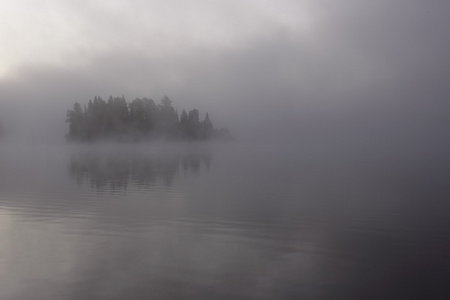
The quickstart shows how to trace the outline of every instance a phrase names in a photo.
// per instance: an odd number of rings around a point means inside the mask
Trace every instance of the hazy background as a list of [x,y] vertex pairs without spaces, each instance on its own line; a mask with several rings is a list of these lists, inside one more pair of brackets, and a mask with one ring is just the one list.
[[208,110],[215,127],[228,127],[239,140],[282,141],[288,140],[303,145],[353,145],[390,150],[402,145],[412,148],[421,147],[434,150],[448,148],[450,100],[450,35],[449,2],[436,0],[431,2],[410,0],[388,1],[309,1],[168,1],[39,1],[20,0],[0,2],[0,121],[8,137],[30,141],[63,141],[69,126],[64,123],[66,111],[77,101],[83,104],[96,95],[104,97],[124,95],[127,101],[146,96],[158,101],[165,95],[170,96],[177,110],[198,108],[202,118]]
[[[192,0],[188,1],[110,0],[17,0],[0,2],[0,133],[0,254],[0,299],[122,299],[155,298],[310,299],[449,299],[450,210],[448,176],[450,169],[450,0],[397,0],[393,1],[329,0]],[[238,142],[220,143],[156,143],[141,145],[63,145],[68,128],[66,112],[77,101],[84,104],[95,97],[124,96],[127,101],[148,96],[158,102],[166,94],[177,110],[198,108],[202,119],[207,111],[215,127],[228,127]]]

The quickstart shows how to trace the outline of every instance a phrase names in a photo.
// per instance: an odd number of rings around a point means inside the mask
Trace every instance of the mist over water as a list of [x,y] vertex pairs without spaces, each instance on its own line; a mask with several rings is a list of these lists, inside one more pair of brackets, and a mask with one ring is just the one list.
[[448,189],[444,174],[448,171],[448,159],[441,156],[418,153],[408,155],[375,153],[371,155],[346,151],[285,147],[281,145],[233,142],[229,143],[176,143],[73,145],[18,147],[4,143],[0,149],[0,228],[1,252],[0,277],[5,284],[0,291],[1,299],[72,299],[85,298],[108,299],[196,299],[201,298],[232,299],[378,299],[412,297],[442,299],[447,295],[446,282],[450,269],[449,252]]
[[[450,169],[450,84],[449,1],[309,1],[133,1],[46,1],[43,5],[24,0],[0,4],[1,33],[0,46],[0,299],[425,299],[450,299],[450,217],[448,176]],[[110,109],[101,126],[86,117],[90,99],[116,97],[128,102],[151,97],[156,107],[166,94],[173,103],[170,116],[181,116],[183,110],[198,110],[200,121],[207,113],[215,127],[203,126],[204,132],[224,133],[219,128],[228,128],[234,141],[188,141],[208,134],[185,134],[183,142],[172,139],[181,132],[147,117],[114,119]],[[80,140],[103,139],[87,143],[71,143],[64,138],[68,133]],[[65,123],[67,112],[73,108],[72,119]],[[120,141],[108,140],[114,132]]]

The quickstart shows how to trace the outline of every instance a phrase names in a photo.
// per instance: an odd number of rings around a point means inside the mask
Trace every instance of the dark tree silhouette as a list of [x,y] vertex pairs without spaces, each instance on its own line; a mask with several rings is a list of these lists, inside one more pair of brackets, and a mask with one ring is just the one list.
[[175,135],[178,133],[179,125],[178,115],[176,111],[172,105],[172,101],[165,95],[158,106],[159,110],[157,122],[157,128],[160,134],[167,135]]
[[223,130],[215,130],[207,112],[204,120],[200,121],[199,111],[196,109],[190,110],[188,114],[184,108],[179,119],[177,110],[173,107],[172,102],[166,95],[157,106],[151,98],[137,98],[128,104],[123,96],[113,98],[111,95],[106,103],[101,97],[95,96],[93,101],[89,100],[88,104],[82,109],[80,104],[76,102],[71,110],[67,110],[67,115],[66,122],[69,123],[69,131],[66,135],[67,140],[82,141],[89,141],[102,138],[114,138],[132,140],[139,140],[143,138],[160,137],[195,140],[204,140],[213,137],[221,137],[223,134]]
[[69,132],[66,136],[69,138],[76,138],[80,136],[83,130],[82,125],[83,127],[83,112],[79,103],[77,102],[73,105],[73,110],[69,110],[67,113],[66,123],[67,121],[70,125],[69,126]]
[[193,139],[198,139],[200,135],[200,128],[199,113],[197,109],[192,109],[194,110],[189,111],[188,118],[188,136]]
[[183,110],[180,117],[180,131],[181,135],[186,137],[188,136],[189,124],[188,115],[184,109]]
[[210,138],[213,131],[213,125],[211,121],[210,120],[209,115],[207,112],[204,120],[201,125],[202,133],[202,137],[205,138]]
[[129,128],[135,135],[142,136],[148,135],[154,128],[156,124],[158,112],[158,108],[152,99],[145,98],[141,99],[137,98],[129,104],[129,116],[130,124]]
[[105,127],[107,135],[123,135],[127,133],[127,125],[130,118],[128,109],[128,105],[126,102],[124,97],[119,98],[119,97],[114,98],[110,96],[106,105],[106,122]]

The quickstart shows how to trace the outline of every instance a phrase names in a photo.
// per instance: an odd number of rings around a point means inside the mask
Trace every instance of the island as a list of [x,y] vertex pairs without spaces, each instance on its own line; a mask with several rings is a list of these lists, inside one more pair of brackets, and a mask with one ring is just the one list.
[[201,121],[198,109],[193,109],[188,112],[183,109],[180,116],[168,97],[164,96],[158,105],[151,98],[137,98],[129,103],[123,97],[109,97],[108,101],[103,100],[100,96],[95,96],[93,101],[89,100],[88,104],[82,107],[80,103],[76,102],[66,115],[66,121],[69,125],[69,131],[66,135],[66,139],[70,141],[91,141],[105,139],[110,139],[122,141],[137,141],[161,138],[179,140],[206,140],[214,138],[223,139],[232,139],[228,129],[215,129],[207,112]]

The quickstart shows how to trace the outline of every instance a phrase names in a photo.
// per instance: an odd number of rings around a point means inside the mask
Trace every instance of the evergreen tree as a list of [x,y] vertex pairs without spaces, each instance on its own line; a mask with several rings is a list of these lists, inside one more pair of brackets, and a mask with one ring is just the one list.
[[200,135],[200,128],[199,113],[197,109],[192,109],[194,110],[189,111],[188,118],[188,137],[192,139],[198,139]]
[[178,130],[179,124],[178,116],[175,110],[172,105],[172,101],[166,96],[164,96],[159,105],[158,103],[158,109],[157,127],[160,134],[167,135],[176,135]]
[[152,99],[147,98],[143,98],[144,119],[144,123],[143,130],[145,134],[147,134],[154,129],[157,120],[158,108]]
[[138,98],[134,99],[129,105],[129,112],[130,128],[132,132],[143,132],[145,116],[144,105],[142,100]]
[[152,99],[146,98],[141,99],[137,98],[128,104],[123,96],[114,98],[111,95],[106,103],[101,97],[95,96],[93,101],[90,100],[83,110],[78,102],[75,103],[72,110],[67,110],[66,121],[69,125],[69,131],[66,137],[71,140],[87,141],[99,138],[110,137],[122,137],[126,135],[135,138],[148,137],[156,134],[161,136],[186,138],[195,140],[202,139],[206,139],[215,136],[221,137],[221,131],[213,130],[213,125],[207,112],[204,120],[200,122],[198,109],[190,110],[188,114],[184,108],[180,117],[172,105],[172,101],[165,95],[160,104],[156,105]]
[[69,125],[69,133],[67,134],[67,138],[71,139],[75,139],[79,138],[82,133],[83,119],[83,112],[81,108],[81,105],[77,102],[73,105],[73,110],[68,110],[66,116],[67,116],[66,121]]
[[182,137],[186,137],[188,136],[189,128],[189,124],[188,115],[185,109],[183,109],[183,110],[180,117],[180,132]]
[[210,120],[209,115],[207,112],[204,120],[201,125],[202,137],[202,138],[206,138],[205,139],[210,137],[213,131],[213,125],[211,121]]

